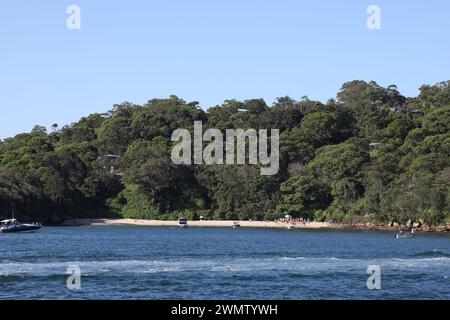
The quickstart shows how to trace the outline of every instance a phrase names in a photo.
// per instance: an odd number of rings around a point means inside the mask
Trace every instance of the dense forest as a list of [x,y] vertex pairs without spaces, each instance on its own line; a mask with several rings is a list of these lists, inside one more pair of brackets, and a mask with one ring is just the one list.
[[[417,97],[411,98],[401,95],[396,86],[383,87],[374,82],[353,81],[344,84],[336,98],[324,103],[303,97],[299,102],[288,97],[279,98],[269,107],[263,99],[241,101],[229,100],[204,112],[197,102],[187,102],[175,96],[164,99],[152,99],[142,106],[129,103],[114,105],[111,111],[103,114],[92,114],[68,126],[60,127],[56,123],[50,128],[35,126],[30,133],[25,133],[0,141],[0,217],[10,217],[12,212],[20,219],[57,223],[69,218],[122,217],[150,219],[174,219],[181,215],[194,219],[200,216],[210,219],[273,219],[288,214],[320,221],[351,222],[391,222],[422,221],[430,225],[450,221],[450,81],[422,86]],[[178,128],[192,128],[195,120],[202,121],[204,129],[251,128],[280,129],[280,170],[276,176],[261,176],[259,168],[253,165],[200,165],[192,166],[174,165],[170,157],[172,131]]]

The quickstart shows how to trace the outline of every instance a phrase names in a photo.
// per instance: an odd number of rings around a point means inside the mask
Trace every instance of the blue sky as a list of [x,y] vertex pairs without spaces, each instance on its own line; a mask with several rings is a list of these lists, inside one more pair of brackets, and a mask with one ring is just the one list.
[[[383,85],[397,84],[402,93],[409,96],[416,95],[421,84],[431,84],[450,79],[450,0],[431,0],[425,1],[352,0],[348,1],[320,0],[311,1],[285,0],[270,1],[242,0],[213,1],[209,0],[112,1],[90,0],[49,0],[43,1],[1,0],[0,5],[0,139],[31,130],[34,125],[69,124],[90,113],[107,111],[116,103],[127,101],[141,104],[154,97],[165,97],[174,94],[187,100],[198,100],[204,109],[221,103],[226,99],[264,98],[269,104],[278,96],[288,95],[297,99],[305,95],[323,102],[334,96],[344,82],[355,79],[374,80]],[[382,30],[368,30],[366,8],[372,3],[381,7]],[[81,8],[81,30],[68,30],[66,9],[72,3]]]

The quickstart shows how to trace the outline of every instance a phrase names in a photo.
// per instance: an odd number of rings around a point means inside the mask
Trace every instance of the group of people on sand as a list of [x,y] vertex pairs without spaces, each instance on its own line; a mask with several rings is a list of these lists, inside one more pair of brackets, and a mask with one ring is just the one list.
[[297,218],[287,217],[283,217],[285,218],[281,218],[274,221],[277,223],[282,223],[295,225],[297,224],[306,225],[306,223],[309,223],[309,219]]

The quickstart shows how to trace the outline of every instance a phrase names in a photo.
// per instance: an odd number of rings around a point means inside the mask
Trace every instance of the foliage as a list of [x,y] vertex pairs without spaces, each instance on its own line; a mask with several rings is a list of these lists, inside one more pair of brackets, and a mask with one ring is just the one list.
[[[334,100],[329,100],[326,104],[304,97],[298,101],[288,97],[280,97],[269,107],[263,99],[229,100],[206,111],[201,109],[198,102],[187,102],[175,96],[164,99],[153,99],[141,107],[127,102],[116,105],[107,113],[90,115],[73,124],[61,128],[55,123],[48,132],[45,127],[35,126],[30,132],[0,141],[0,217],[8,217],[14,212],[19,219],[58,223],[67,218],[118,216],[147,219],[175,219],[181,215],[195,220],[202,216],[206,219],[273,219],[288,214],[309,219],[351,222],[404,222],[411,220],[434,224],[449,221],[450,210],[450,81],[421,86],[419,97],[407,98],[401,95],[395,86],[382,87],[376,83],[357,80],[344,84]],[[258,166],[242,165],[185,166],[173,164],[170,158],[172,132],[180,127],[192,130],[194,121],[202,121],[205,128],[280,129],[280,172],[274,176],[261,176]]]

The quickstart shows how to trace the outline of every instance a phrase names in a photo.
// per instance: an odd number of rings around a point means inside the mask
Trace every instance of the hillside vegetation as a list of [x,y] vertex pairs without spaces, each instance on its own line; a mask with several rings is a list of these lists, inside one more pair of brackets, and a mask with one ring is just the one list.
[[[184,215],[194,219],[200,216],[212,219],[272,219],[286,214],[322,221],[349,222],[391,222],[422,221],[429,224],[445,223],[450,217],[450,82],[421,86],[419,97],[409,98],[402,96],[395,86],[382,87],[374,82],[354,81],[344,84],[336,99],[331,99],[326,104],[303,97],[299,102],[288,97],[278,98],[271,107],[260,99],[243,101],[229,100],[204,112],[197,102],[187,102],[175,96],[164,99],[153,99],[143,106],[127,103],[116,105],[106,114],[92,114],[70,125],[59,128],[57,124],[48,130],[38,125],[29,133],[24,133],[0,142],[0,217],[10,217],[13,210],[19,219],[57,223],[67,218],[118,217],[153,219],[171,219]],[[203,128],[231,128],[280,129],[280,170],[276,176],[261,176],[259,168],[251,165],[177,166],[170,159],[172,131],[178,128],[192,129],[195,120],[203,121]]]

